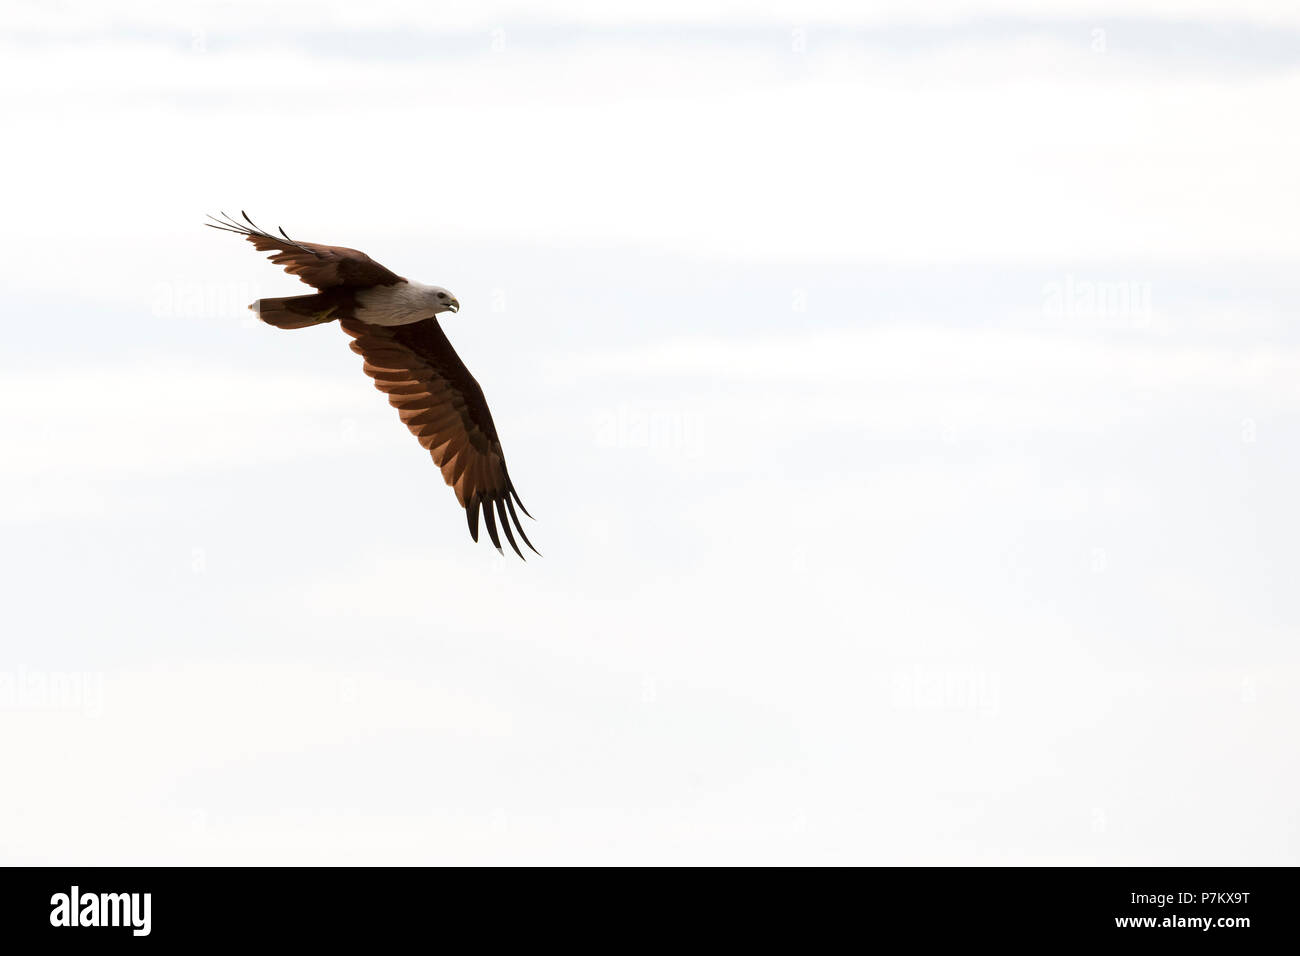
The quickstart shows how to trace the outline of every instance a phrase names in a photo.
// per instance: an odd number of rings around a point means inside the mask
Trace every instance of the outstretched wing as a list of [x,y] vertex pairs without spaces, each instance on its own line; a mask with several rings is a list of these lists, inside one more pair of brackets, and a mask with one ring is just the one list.
[[515,553],[523,557],[514,537],[515,530],[529,548],[538,554],[525,535],[514,505],[528,513],[509,478],[502,448],[482,390],[450,344],[436,319],[430,319],[398,326],[377,326],[354,319],[341,320],[341,326],[354,340],[350,347],[364,358],[364,369],[399,411],[402,421],[428,451],[466,512],[471,537],[477,542],[480,507],[492,543],[500,550],[497,519]]
[[281,228],[279,237],[268,233],[256,226],[246,214],[241,212],[247,224],[242,224],[222,212],[223,219],[215,219],[206,225],[245,236],[259,251],[274,251],[271,261],[284,267],[286,271],[319,290],[347,287],[366,287],[396,284],[405,280],[357,250],[353,249],[291,240]]

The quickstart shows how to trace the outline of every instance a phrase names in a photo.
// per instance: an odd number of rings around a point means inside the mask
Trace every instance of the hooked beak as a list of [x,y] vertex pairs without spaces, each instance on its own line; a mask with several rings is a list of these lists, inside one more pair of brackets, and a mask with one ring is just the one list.
[[455,313],[459,311],[459,304],[456,300],[452,300],[449,306],[451,312]]

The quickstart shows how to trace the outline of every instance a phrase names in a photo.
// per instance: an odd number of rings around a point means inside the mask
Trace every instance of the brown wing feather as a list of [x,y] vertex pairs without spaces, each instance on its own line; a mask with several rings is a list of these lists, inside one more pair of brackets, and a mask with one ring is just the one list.
[[501,446],[483,391],[449,343],[436,318],[399,326],[378,326],[347,318],[339,324],[352,339],[351,348],[364,358],[364,368],[380,390],[386,393],[407,427],[427,450],[466,512],[472,538],[477,541],[480,508],[494,545],[500,550],[496,519],[498,515],[505,526],[508,543],[523,558],[506,519],[508,513],[522,541],[536,554],[515,513],[511,498],[523,508],[508,474]]
[[262,230],[244,214],[247,225],[228,217],[207,225],[244,236],[260,251],[277,253],[270,257],[271,261],[321,291],[343,287],[363,288],[379,285],[389,285],[407,281],[356,249],[295,241],[284,234],[277,236]]

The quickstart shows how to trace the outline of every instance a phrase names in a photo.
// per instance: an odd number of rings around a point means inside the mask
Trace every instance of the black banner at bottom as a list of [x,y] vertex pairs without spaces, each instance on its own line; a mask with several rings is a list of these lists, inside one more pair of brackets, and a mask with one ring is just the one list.
[[732,943],[752,936],[773,943],[779,933],[806,944],[831,934],[859,941],[885,937],[920,943],[955,942],[1133,940],[1140,945],[1204,940],[1230,948],[1251,941],[1284,942],[1294,936],[1294,870],[1218,868],[1042,869],[841,869],[817,874],[759,871],[614,874],[591,886],[582,872],[548,876],[439,869],[117,868],[13,868],[0,870],[0,913],[8,942],[149,945],[148,940],[215,944],[276,941],[379,944],[417,939],[498,942],[513,936],[538,942],[594,941],[615,949],[655,941],[697,944],[711,938]]

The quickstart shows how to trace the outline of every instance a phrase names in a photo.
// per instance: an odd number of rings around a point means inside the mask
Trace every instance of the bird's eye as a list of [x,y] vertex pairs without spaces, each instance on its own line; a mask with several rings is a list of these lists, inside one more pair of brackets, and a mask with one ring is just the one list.
[[447,295],[444,293],[439,292],[441,293],[438,293],[438,298],[443,300],[447,300]]

